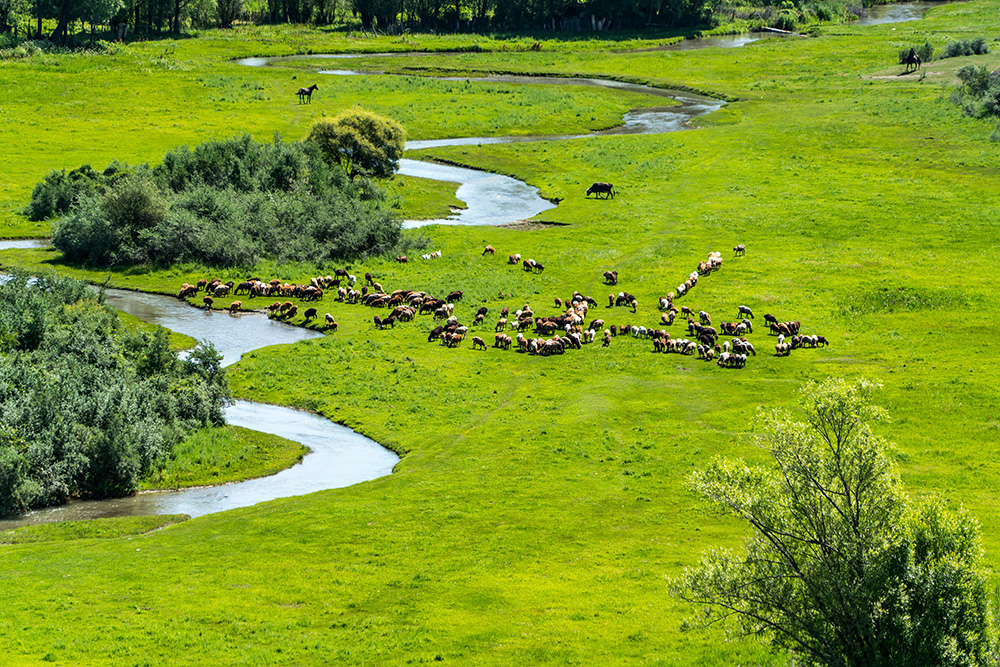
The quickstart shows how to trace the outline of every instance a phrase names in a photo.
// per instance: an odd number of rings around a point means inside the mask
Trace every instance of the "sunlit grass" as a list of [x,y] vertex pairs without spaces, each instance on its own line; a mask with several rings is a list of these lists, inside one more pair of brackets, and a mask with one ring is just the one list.
[[[370,271],[387,289],[465,290],[455,313],[466,323],[481,305],[490,309],[485,326],[470,333],[489,339],[500,307],[530,304],[540,315],[556,314],[553,300],[579,290],[599,301],[590,314],[613,324],[658,325],[657,297],[673,289],[712,249],[724,252],[725,264],[678,302],[732,320],[739,304],[801,322],[804,331],[829,337],[830,347],[773,357],[773,339],[759,326],[750,337],[759,354],[738,372],[677,355],[655,355],[650,343],[627,337],[549,358],[428,343],[429,315],[385,331],[374,329],[371,310],[324,299],[318,307],[335,315],[340,327],[320,339],[248,353],[230,374],[238,396],[316,410],[406,454],[393,475],[369,483],[200,518],[149,536],[76,545],[13,546],[2,575],[12,596],[0,616],[1,645],[16,665],[46,656],[96,664],[110,655],[137,662],[190,654],[190,637],[199,637],[194,663],[382,664],[444,661],[459,664],[634,664],[658,660],[687,665],[786,664],[749,644],[726,644],[717,629],[683,635],[676,628],[691,609],[668,596],[666,582],[710,546],[737,546],[741,528],[709,512],[685,487],[686,476],[718,454],[767,460],[750,440],[757,408],[793,406],[797,389],[810,378],[867,375],[885,383],[877,398],[894,418],[880,432],[896,444],[895,457],[909,492],[968,506],[983,524],[985,560],[993,578],[1000,559],[1000,517],[995,502],[1000,370],[990,346],[1000,218],[995,203],[1000,147],[988,139],[995,123],[966,118],[947,101],[947,85],[893,74],[900,48],[934,35],[1000,34],[998,3],[974,1],[936,9],[925,21],[889,26],[832,28],[809,40],[768,40],[735,50],[617,54],[618,46],[418,57],[411,66],[645,78],[659,85],[679,83],[737,98],[689,133],[437,149],[420,153],[517,175],[563,203],[538,218],[563,225],[530,231],[496,228],[422,227],[441,259],[400,264],[387,257],[351,265],[354,274]],[[202,76],[230,56],[313,48],[316,52],[349,43],[345,37],[276,30],[255,32],[256,43],[218,34],[185,42],[177,51]],[[471,102],[449,116],[429,108],[442,101],[440,84],[404,81],[418,136],[466,136],[496,121]],[[240,277],[192,266],[114,273],[112,284],[167,293],[201,276]],[[257,114],[252,99],[229,103],[253,127],[300,128],[329,100],[359,84],[339,84],[310,109],[283,103],[283,114]],[[243,79],[283,90],[292,72],[229,72],[231,95],[241,94]],[[114,151],[83,139],[61,160],[71,167]],[[332,267],[264,266],[262,274],[296,281]],[[43,251],[4,251],[0,263],[34,265],[58,259]],[[193,134],[176,131],[127,149],[153,160],[169,141]],[[583,191],[595,180],[613,180],[621,194],[612,201],[587,199]],[[639,312],[605,307],[608,293],[623,288],[638,296]],[[192,118],[206,116],[198,107],[222,89],[200,85],[191,89]],[[505,263],[513,251],[546,264],[540,276]],[[547,103],[586,115],[585,97],[552,96]],[[40,171],[35,153],[10,158],[14,174]],[[108,635],[90,621],[96,613],[130,620]],[[29,178],[5,176],[10,197],[23,198]],[[397,38],[363,43],[372,52],[404,48]],[[166,126],[168,113],[147,111],[137,97],[128,104]],[[56,265],[62,271],[102,282],[106,274]],[[510,115],[496,132],[531,132]],[[620,287],[603,285],[605,269],[619,270]],[[437,187],[416,196],[430,205],[444,196]],[[463,38],[419,38],[421,44],[458,44]],[[393,96],[391,78],[366,83]],[[234,122],[221,112],[216,129],[225,134]],[[731,256],[737,242],[748,245],[745,259]],[[189,73],[156,75],[181,82]]]

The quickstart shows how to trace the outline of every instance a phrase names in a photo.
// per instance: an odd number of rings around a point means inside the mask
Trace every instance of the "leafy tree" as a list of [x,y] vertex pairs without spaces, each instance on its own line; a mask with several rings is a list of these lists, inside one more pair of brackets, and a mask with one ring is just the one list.
[[326,161],[330,164],[339,164],[353,178],[360,174],[376,178],[387,178],[397,170],[405,147],[406,135],[404,128],[396,121],[362,109],[354,109],[343,112],[332,119],[323,118],[315,121],[306,139],[318,145]]
[[886,443],[873,433],[869,423],[885,419],[886,412],[868,402],[875,383],[863,379],[851,384],[835,379],[803,388],[802,422],[780,412],[762,413],[764,428],[760,443],[773,457],[776,469],[749,466],[741,461],[718,460],[691,478],[692,487],[725,511],[747,522],[753,530],[740,556],[725,550],[712,550],[674,585],[676,595],[704,606],[692,621],[703,625],[728,620],[742,636],[755,636],[777,650],[792,650],[804,664],[829,666],[978,665],[994,660],[996,644],[983,576],[977,568],[981,553],[977,522],[965,513],[951,514],[936,504],[915,508],[905,493],[886,453]]

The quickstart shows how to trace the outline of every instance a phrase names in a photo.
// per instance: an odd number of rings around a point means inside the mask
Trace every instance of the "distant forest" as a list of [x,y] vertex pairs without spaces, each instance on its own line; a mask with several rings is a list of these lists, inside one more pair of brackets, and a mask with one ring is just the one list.
[[709,27],[732,24],[736,31],[765,26],[792,28],[816,21],[832,21],[862,12],[865,5],[882,4],[881,0],[145,0],[0,0],[0,48],[6,39],[47,37],[62,43],[74,33],[85,37],[117,40],[139,35],[180,33],[184,30],[214,27],[228,28],[238,23],[263,24],[302,23],[389,34],[412,32],[539,32],[562,33],[651,30],[698,26]]

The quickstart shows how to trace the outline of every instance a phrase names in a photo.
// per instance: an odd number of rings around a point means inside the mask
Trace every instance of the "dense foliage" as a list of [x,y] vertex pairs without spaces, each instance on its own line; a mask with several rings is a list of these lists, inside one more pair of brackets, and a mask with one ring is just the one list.
[[[95,41],[95,35],[114,41],[136,33],[144,34],[179,33],[184,26],[230,28],[239,21],[253,23],[309,23],[393,34],[408,32],[509,32],[513,31],[598,32],[609,30],[653,30],[683,26],[715,26],[732,23],[738,30],[767,26],[790,30],[812,22],[848,19],[873,3],[842,0],[765,0],[761,1],[715,0],[558,0],[542,3],[531,0],[474,0],[451,2],[436,0],[207,0],[141,0],[125,3],[118,0],[0,0],[0,33],[12,30],[32,38],[33,18],[39,17],[58,21],[50,37],[62,42]],[[69,32],[76,20],[90,25],[90,30],[73,36]]]
[[942,51],[939,57],[941,59],[966,56],[979,55],[983,55],[989,53],[989,45],[983,37],[978,38],[953,41],[947,44]]
[[1000,70],[989,71],[985,66],[981,65],[968,64],[961,67],[956,73],[959,83],[952,96],[953,101],[960,106],[965,114],[974,117],[1000,116]]
[[698,568],[687,571],[678,591],[684,599],[705,604],[699,624],[734,619],[741,635],[758,637],[777,649],[791,650],[806,664],[832,667],[914,665],[977,665],[991,663],[995,642],[984,577],[978,568],[981,555],[978,524],[966,514],[953,515],[935,504],[914,508],[902,488],[882,440],[873,434],[869,423],[886,418],[885,411],[870,404],[868,395],[876,385],[863,379],[851,384],[836,379],[804,387],[801,423],[778,411],[762,415],[766,426],[760,442],[772,455],[778,470],[767,470],[737,461],[718,460],[692,477],[692,486],[719,507],[747,522],[753,531],[740,556],[720,550],[707,554]]
[[87,166],[68,172],[53,172],[35,187],[26,213],[34,220],[62,214],[55,227],[53,243],[71,261],[93,266],[164,265],[185,261],[220,267],[250,267],[262,259],[321,262],[392,252],[401,242],[401,224],[384,204],[382,191],[365,178],[352,181],[338,165],[327,165],[316,146],[308,142],[261,143],[245,136],[172,150],[157,167],[129,167],[116,163],[99,173]]
[[186,433],[201,426],[224,423],[222,408],[230,393],[219,355],[210,346],[197,348],[183,361],[169,349],[166,330],[160,329],[154,334],[131,332],[122,326],[113,310],[102,303],[102,296],[82,282],[49,276],[36,279],[17,273],[0,285],[0,513],[62,502],[73,496],[104,497],[126,495],[136,490],[140,477],[151,470]]

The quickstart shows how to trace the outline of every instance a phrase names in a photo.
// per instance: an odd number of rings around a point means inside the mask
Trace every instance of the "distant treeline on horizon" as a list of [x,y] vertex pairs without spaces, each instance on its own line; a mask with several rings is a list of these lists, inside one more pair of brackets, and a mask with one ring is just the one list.
[[184,30],[217,27],[228,28],[238,23],[265,24],[301,23],[391,34],[411,32],[476,33],[511,32],[587,33],[614,30],[644,31],[691,27],[711,28],[731,24],[735,30],[757,29],[766,26],[791,30],[815,22],[837,21],[864,12],[863,7],[885,3],[880,0],[632,0],[369,0],[138,0],[131,2],[112,0],[96,3],[85,0],[40,0],[34,3],[0,0],[0,34],[27,37],[43,36],[66,42],[78,21],[83,35],[122,39],[137,34],[179,33]]

